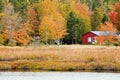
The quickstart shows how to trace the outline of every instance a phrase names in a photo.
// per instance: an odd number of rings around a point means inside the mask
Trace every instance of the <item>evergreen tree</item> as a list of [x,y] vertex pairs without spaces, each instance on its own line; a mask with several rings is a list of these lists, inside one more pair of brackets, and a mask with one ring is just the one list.
[[109,21],[108,16],[109,15],[104,14],[103,16],[102,23],[108,22]]
[[92,25],[92,30],[96,30],[98,26],[99,26],[102,21],[103,17],[102,9],[100,8],[96,8],[92,16],[92,21],[91,19]]
[[76,44],[81,43],[81,38],[83,34],[91,30],[91,28],[90,24],[88,20],[82,16],[77,16],[72,12],[71,11],[67,20],[67,31],[68,35],[64,38],[64,42],[70,44]]
[[79,23],[77,23],[77,18],[75,16],[73,12],[70,12],[69,16],[67,20],[67,31],[68,35],[65,37],[64,41],[69,44],[74,43],[74,39],[72,38],[76,35],[74,35],[75,30],[73,29],[75,29],[75,25]]

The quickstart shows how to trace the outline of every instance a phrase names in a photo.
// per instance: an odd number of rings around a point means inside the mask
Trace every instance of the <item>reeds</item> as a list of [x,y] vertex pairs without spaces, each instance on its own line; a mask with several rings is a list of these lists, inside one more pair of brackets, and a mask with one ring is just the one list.
[[43,46],[34,48],[32,47],[1,47],[0,50],[0,68],[1,70],[8,69],[13,70],[11,69],[24,70],[44,70],[59,70],[64,71],[81,70],[94,70],[99,71],[103,70],[105,71],[109,70],[116,71],[120,71],[120,47],[108,46],[97,46],[79,45],[63,45],[61,46]]

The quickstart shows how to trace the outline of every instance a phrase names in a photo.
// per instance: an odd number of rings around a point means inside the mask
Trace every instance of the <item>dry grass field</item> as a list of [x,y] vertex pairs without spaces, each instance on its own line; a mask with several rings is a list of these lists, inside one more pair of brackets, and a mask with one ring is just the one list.
[[104,46],[86,45],[64,45],[60,46],[42,46],[34,48],[32,47],[0,47],[0,70],[38,70],[63,71],[77,71],[82,70],[89,71],[87,70],[104,71],[120,71],[120,47],[110,46]]

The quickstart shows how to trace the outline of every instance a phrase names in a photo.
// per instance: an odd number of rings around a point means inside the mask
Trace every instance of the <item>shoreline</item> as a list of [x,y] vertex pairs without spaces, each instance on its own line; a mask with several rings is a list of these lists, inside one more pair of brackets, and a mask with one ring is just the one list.
[[[110,65],[103,66],[102,64],[96,65],[95,63],[94,66],[91,66],[90,62],[89,64],[82,64],[78,62],[79,63],[76,63],[72,66],[70,65],[74,63],[70,62],[44,62],[34,61],[36,62],[28,61],[23,62],[25,61],[20,61],[18,62],[2,62],[3,66],[3,67],[4,68],[0,67],[0,71],[24,71],[22,72],[26,71],[24,72],[29,71],[58,71],[65,72],[63,71],[72,72],[82,72],[80,71],[85,72],[87,71],[92,72],[119,72],[120,74],[120,68],[116,68],[116,66],[115,66],[111,68],[107,67]],[[5,65],[7,66],[4,66]],[[48,66],[45,66],[46,65]]]

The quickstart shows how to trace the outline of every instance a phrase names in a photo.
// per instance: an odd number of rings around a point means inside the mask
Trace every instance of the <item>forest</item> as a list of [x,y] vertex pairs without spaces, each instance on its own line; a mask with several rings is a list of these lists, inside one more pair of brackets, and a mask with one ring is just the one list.
[[83,34],[88,32],[91,31],[96,31],[100,30],[105,31],[115,31],[119,33],[120,31],[120,0],[0,0],[0,46],[4,45],[7,46],[19,46],[36,45],[47,44],[45,45],[52,44],[81,44],[81,38]]

